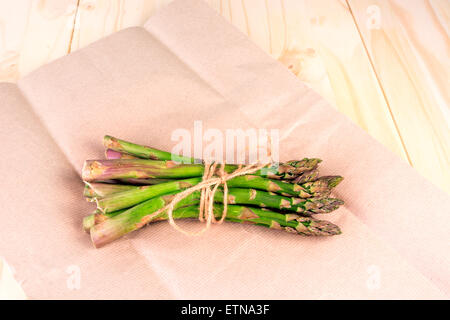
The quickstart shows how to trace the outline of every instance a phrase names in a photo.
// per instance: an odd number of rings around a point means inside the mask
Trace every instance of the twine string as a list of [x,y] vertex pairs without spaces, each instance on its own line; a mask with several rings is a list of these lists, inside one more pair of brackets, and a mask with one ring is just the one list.
[[[236,177],[254,173],[271,164],[270,162],[262,164],[258,162],[244,166],[240,164],[237,169],[231,173],[225,172],[225,165],[223,162],[217,171],[217,162],[211,163],[204,163],[205,168],[201,183],[186,189],[174,195],[174,198],[167,205],[144,218],[142,222],[146,224],[150,222],[154,217],[167,210],[167,214],[170,225],[179,232],[189,236],[196,236],[200,235],[209,229],[212,223],[222,223],[226,218],[228,206],[228,190],[227,181]],[[200,190],[201,192],[199,210],[199,220],[203,222],[206,221],[205,227],[199,231],[195,232],[186,231],[177,225],[173,217],[173,211],[175,207],[179,202],[193,193]],[[214,216],[214,197],[216,192],[221,185],[223,185],[223,202],[224,206],[221,218],[218,222]],[[217,172],[217,176],[213,175]]]
[[[228,207],[228,188],[227,181],[239,176],[252,174],[270,165],[270,161],[263,163],[256,162],[248,165],[239,164],[236,170],[230,173],[225,172],[225,163],[222,162],[217,170],[217,162],[211,163],[204,161],[204,171],[201,182],[174,195],[173,199],[167,205],[144,218],[142,222],[146,224],[152,221],[152,219],[161,213],[167,211],[168,220],[171,226],[178,231],[189,236],[197,236],[202,234],[209,229],[212,223],[220,224],[226,219]],[[200,190],[199,219],[202,223],[206,221],[205,227],[196,232],[187,231],[178,226],[175,222],[173,215],[173,211],[179,202],[193,193]],[[220,220],[216,220],[214,213],[214,197],[216,192],[221,185],[223,185],[223,210]],[[272,146],[270,138],[269,137],[267,152],[270,160]]]

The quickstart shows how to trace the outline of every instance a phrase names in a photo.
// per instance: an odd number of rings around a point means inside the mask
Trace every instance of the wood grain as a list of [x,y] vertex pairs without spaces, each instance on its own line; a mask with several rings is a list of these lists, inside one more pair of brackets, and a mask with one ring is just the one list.
[[26,299],[26,295],[18,282],[14,278],[14,273],[11,268],[11,267],[7,265],[5,261],[0,257],[0,300],[21,299]]
[[74,50],[81,48],[103,37],[125,28],[133,26],[141,26],[155,11],[171,2],[173,0],[162,0],[158,1],[152,0],[94,0],[80,0],[79,4],[71,49]]
[[[270,55],[281,62],[302,80],[326,98],[333,106],[347,115],[363,129],[411,164],[421,173],[446,191],[450,191],[449,120],[450,46],[449,42],[450,4],[449,0],[318,0],[206,0],[206,2]],[[0,2],[0,81],[15,81],[40,66],[109,34],[130,26],[142,25],[149,17],[173,0],[17,0]],[[23,293],[14,281],[11,272],[0,261],[0,298],[24,298]]]
[[450,133],[449,128],[450,114],[449,110],[450,100],[449,84],[450,80],[450,59],[449,22],[450,2],[445,0],[437,1],[429,1],[415,0],[411,1],[361,0],[349,2],[363,40],[369,54],[381,86],[386,96],[387,101],[414,168],[446,191],[450,191]]
[[232,0],[228,1],[208,1],[211,5],[229,21],[250,37],[258,45],[293,71],[301,80],[309,85],[327,99],[332,105],[345,114],[379,141],[402,157],[407,160],[406,153],[375,75],[347,4],[341,1],[316,0],[274,1],[246,0],[247,1]]
[[37,1],[23,0],[7,1],[0,2],[0,81],[15,81],[22,76],[42,65],[68,53],[69,51],[77,6],[77,0],[41,0]]
[[[326,98],[330,103],[378,140],[411,164],[427,177],[446,190],[450,190],[448,110],[449,94],[447,89],[449,80],[449,42],[450,6],[447,0],[380,1],[370,0],[242,0],[204,0],[269,54],[284,64],[302,80]],[[141,24],[160,8],[165,6],[173,0],[20,0],[0,3],[0,81],[14,81],[39,66],[121,29]]]

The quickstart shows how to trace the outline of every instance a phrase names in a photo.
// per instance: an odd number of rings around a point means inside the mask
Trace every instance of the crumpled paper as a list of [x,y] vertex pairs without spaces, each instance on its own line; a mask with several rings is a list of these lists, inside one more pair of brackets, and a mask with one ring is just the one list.
[[[264,53],[205,4],[198,0],[176,1],[151,18],[144,28],[130,28],[117,33],[43,67],[19,81],[18,86],[0,83],[0,135],[2,143],[0,162],[2,170],[0,226],[0,253],[15,270],[17,278],[30,298],[76,298],[219,299],[303,299],[337,298],[382,299],[406,298],[445,299],[450,294],[449,221],[450,197],[421,177],[410,167],[329,106],[327,102],[277,62]],[[194,120],[201,120],[205,129],[272,128],[280,129],[282,139],[280,147],[281,161],[307,156],[322,158],[321,174],[342,174],[346,179],[336,188],[336,195],[346,201],[346,205],[326,218],[342,227],[343,235],[325,238],[308,238],[253,226],[228,223],[214,226],[201,237],[188,237],[174,230],[165,222],[156,223],[100,249],[94,249],[87,235],[81,229],[81,219],[95,209],[82,198],[81,167],[85,159],[103,158],[101,139],[106,134],[168,150],[175,144],[170,138],[174,129],[183,128],[192,131]],[[185,228],[196,230],[201,227],[195,220],[179,223]]]

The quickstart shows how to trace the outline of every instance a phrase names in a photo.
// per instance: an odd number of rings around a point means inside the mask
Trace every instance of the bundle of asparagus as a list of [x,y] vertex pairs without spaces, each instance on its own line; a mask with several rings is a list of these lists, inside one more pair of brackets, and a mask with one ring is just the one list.
[[[84,195],[88,201],[96,202],[97,207],[95,211],[83,219],[83,229],[90,234],[94,246],[99,247],[119,238],[152,222],[168,219],[168,214],[164,208],[172,201],[177,193],[201,183],[205,168],[203,164],[194,163],[194,159],[174,155],[167,152],[121,140],[110,136],[105,136],[103,142],[106,149],[106,160],[86,160],[82,172],[82,177],[85,183]],[[318,176],[318,165],[322,160],[314,158],[306,158],[301,160],[290,161],[259,170],[251,174],[234,177],[227,181],[228,189],[225,196],[223,189],[218,189],[214,196],[213,216],[220,217],[223,213],[223,203],[226,202],[226,220],[241,223],[248,223],[286,231],[303,235],[320,236],[341,234],[339,227],[327,221],[314,218],[313,214],[333,212],[344,202],[330,196],[331,192],[342,180],[341,176]],[[176,203],[172,215],[173,219],[198,218],[201,192],[195,191]],[[233,173],[239,166],[226,164],[222,169],[227,173]]]

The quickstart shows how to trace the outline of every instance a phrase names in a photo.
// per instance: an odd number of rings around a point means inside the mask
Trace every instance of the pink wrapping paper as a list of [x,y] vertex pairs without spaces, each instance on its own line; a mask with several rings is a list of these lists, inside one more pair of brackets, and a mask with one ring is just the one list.
[[[430,184],[407,165],[330,107],[324,99],[304,85],[280,64],[265,54],[205,4],[197,0],[175,2],[150,19],[144,28],[126,29],[41,68],[20,81],[18,85],[0,84],[0,135],[2,143],[1,167],[3,171],[0,198],[3,207],[0,213],[0,253],[14,269],[27,295],[32,298],[273,298],[359,298],[363,299],[426,298],[448,299],[450,293],[449,222],[450,197]],[[276,128],[281,130],[281,161],[306,156],[323,158],[321,174],[339,173],[346,178],[335,192],[347,205],[325,218],[342,227],[343,235],[327,238],[307,238],[252,226],[227,223],[212,227],[204,236],[187,238],[163,222],[154,224],[98,250],[94,249],[88,237],[81,229],[81,219],[94,209],[82,199],[82,183],[79,176],[83,160],[104,157],[100,139],[107,134],[168,150],[172,147],[171,132],[178,127],[192,130],[194,120],[202,120],[205,128]],[[197,221],[180,223],[183,227],[195,230],[201,227]]]

